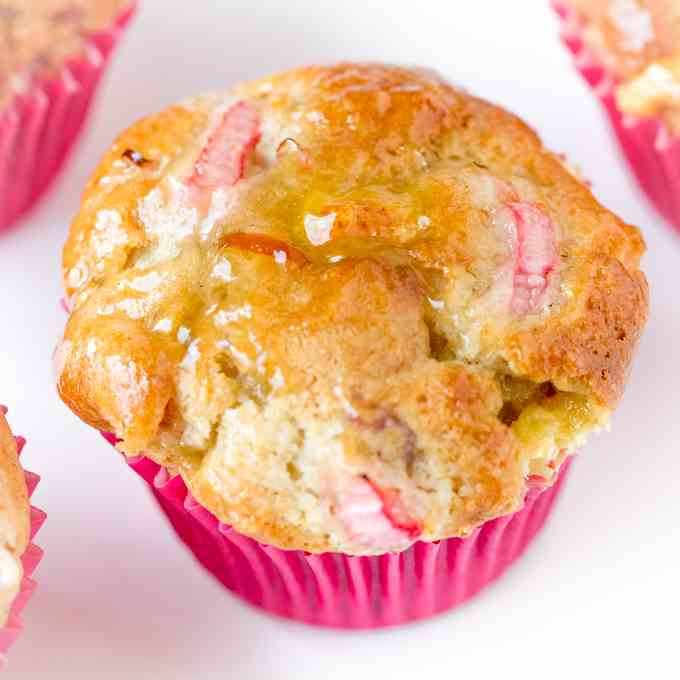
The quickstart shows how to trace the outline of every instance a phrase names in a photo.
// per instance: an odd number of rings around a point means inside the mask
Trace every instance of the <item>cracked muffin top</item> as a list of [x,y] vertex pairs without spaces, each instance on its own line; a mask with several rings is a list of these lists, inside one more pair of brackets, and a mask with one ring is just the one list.
[[74,412],[93,427],[116,434],[125,453],[147,455],[183,477],[195,498],[225,523],[258,540],[284,548],[366,554],[405,549],[414,541],[466,535],[487,520],[519,509],[529,486],[552,484],[563,459],[593,430],[604,426],[622,391],[647,309],[647,285],[637,263],[645,247],[639,232],[599,205],[587,187],[516,117],[445,83],[433,73],[370,63],[299,69],[192,100],[136,123],[118,138],[90,181],[64,250],[63,272],[71,315],[55,358],[59,392]]
[[17,441],[13,436],[5,418],[6,409],[0,406],[0,626],[5,625],[12,603],[19,591],[23,574],[21,558],[29,542],[30,522],[28,493],[23,473],[18,461]]
[[88,47],[90,36],[98,31],[110,29],[118,16],[133,4],[133,0],[0,0],[0,106],[4,103],[10,94],[22,92],[32,78],[51,74],[60,69],[69,58],[78,57],[90,50],[85,56],[96,61],[102,59]]
[[634,116],[661,116],[672,134],[680,133],[680,0],[564,0],[563,4],[573,9],[582,25],[582,36],[594,55],[609,71],[617,81],[616,98],[621,110]]

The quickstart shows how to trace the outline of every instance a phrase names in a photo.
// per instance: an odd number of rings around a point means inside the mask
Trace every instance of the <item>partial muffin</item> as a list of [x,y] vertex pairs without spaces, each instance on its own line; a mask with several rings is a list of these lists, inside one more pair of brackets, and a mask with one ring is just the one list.
[[235,531],[276,548],[370,556],[405,550],[415,542],[472,536],[486,522],[521,509],[530,486],[551,486],[565,457],[592,431],[604,427],[621,394],[647,310],[647,286],[637,264],[645,246],[637,230],[610,214],[519,119],[456,89],[429,72],[368,63],[301,69],[193,100],[135,124],[117,140],[90,181],[64,251],[64,273],[71,314],[58,354],[58,387],[63,399],[86,423],[116,436],[127,455],[145,454],[185,482],[195,500]]
[[134,0],[0,0],[0,230],[11,225],[32,206],[56,175],[79,131],[98,83],[104,71],[108,58],[132,12]]
[[44,513],[29,506],[29,499],[38,481],[38,476],[26,472],[21,468],[18,457],[25,440],[13,436],[5,418],[6,409],[0,406],[0,664],[4,663],[4,654],[20,633],[22,625],[18,615],[35,588],[35,582],[29,578],[42,555],[41,550],[30,542],[44,520]]
[[606,107],[624,151],[642,187],[661,213],[675,225],[680,227],[680,188],[678,170],[680,166],[680,2],[676,0],[559,0],[555,3],[563,21],[563,38],[575,56],[575,64]]

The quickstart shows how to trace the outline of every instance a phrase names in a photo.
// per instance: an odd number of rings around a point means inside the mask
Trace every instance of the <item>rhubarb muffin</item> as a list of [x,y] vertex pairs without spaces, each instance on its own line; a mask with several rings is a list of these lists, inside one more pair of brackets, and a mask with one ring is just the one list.
[[30,542],[45,518],[44,513],[30,506],[29,499],[38,481],[37,476],[22,469],[18,458],[25,441],[13,435],[5,418],[6,408],[0,406],[0,668],[5,661],[4,654],[18,636],[22,628],[19,613],[35,588],[35,582],[29,578],[41,557],[42,551]]
[[10,225],[32,206],[56,174],[80,129],[96,87],[120,32],[130,17],[135,0],[0,0],[0,231]]
[[559,0],[555,3],[563,21],[563,38],[575,56],[575,64],[605,106],[623,149],[642,187],[659,210],[676,226],[680,226],[680,187],[677,169],[680,165],[680,0]]
[[70,316],[56,356],[58,389],[63,399],[84,422],[114,436],[128,457],[143,454],[188,486],[191,500],[233,531],[269,548],[360,556],[405,551],[415,543],[474,536],[481,525],[521,510],[529,488],[552,486],[566,456],[582,444],[589,432],[604,428],[622,392],[647,309],[647,285],[637,263],[645,247],[638,231],[599,205],[589,191],[519,118],[451,86],[431,72],[373,64],[304,68],[190,100],[135,124],[118,138],[89,182],[64,250],[63,269]]

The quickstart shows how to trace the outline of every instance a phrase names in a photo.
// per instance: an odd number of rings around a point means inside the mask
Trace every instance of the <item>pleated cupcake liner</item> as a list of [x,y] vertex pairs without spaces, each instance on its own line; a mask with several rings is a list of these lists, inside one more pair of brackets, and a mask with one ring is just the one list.
[[572,54],[574,65],[604,108],[621,149],[640,187],[661,215],[675,228],[680,230],[680,136],[672,136],[660,117],[637,118],[623,113],[618,107],[615,96],[617,81],[598,60],[583,40],[583,23],[572,9],[559,2],[552,2],[561,24],[561,39]]
[[121,35],[134,13],[135,2],[120,15],[110,30],[97,32],[90,35],[82,56],[69,60],[58,74],[31,82],[25,92],[15,94],[8,106],[0,111],[0,233],[11,226],[29,210],[44,194],[61,169],[82,128],[98,86]]
[[[6,653],[20,635],[23,627],[20,615],[25,606],[37,587],[37,583],[32,576],[43,555],[43,551],[32,541],[45,520],[46,514],[41,510],[31,505],[30,510],[30,542],[21,558],[23,570],[23,576],[19,592],[13,602],[5,625],[0,628],[0,669],[4,667],[6,662]],[[23,470],[29,497],[31,498],[40,480],[37,474]],[[16,437],[17,449],[20,455],[25,445],[25,439],[21,437]],[[2,413],[6,413],[7,408],[0,406]]]
[[[274,615],[317,626],[350,629],[383,628],[427,618],[461,605],[498,578],[525,550],[543,526],[564,483],[569,462],[565,462],[553,487],[529,490],[523,508],[517,512],[485,523],[469,537],[430,542],[419,541],[405,551],[374,556],[351,556],[339,553],[311,554],[298,550],[284,550],[253,540],[220,521],[194,499],[179,475],[171,476],[167,470],[146,457],[126,458],[129,466],[145,481],[176,532],[202,565],[229,590],[247,602]],[[105,435],[110,443],[115,444],[115,438]]]

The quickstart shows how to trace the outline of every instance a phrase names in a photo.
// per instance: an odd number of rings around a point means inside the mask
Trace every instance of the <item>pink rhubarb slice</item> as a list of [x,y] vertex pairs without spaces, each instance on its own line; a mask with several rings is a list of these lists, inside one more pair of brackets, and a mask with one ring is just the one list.
[[213,132],[195,164],[193,173],[188,184],[201,189],[213,189],[236,184],[243,175],[246,158],[256,146],[261,136],[259,115],[256,110],[245,101],[239,101],[228,109],[217,127]]

